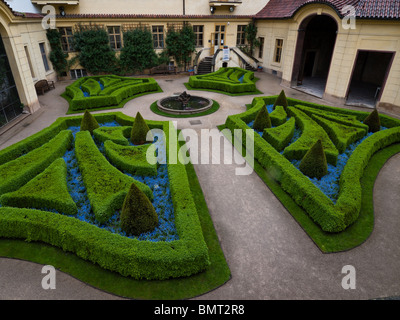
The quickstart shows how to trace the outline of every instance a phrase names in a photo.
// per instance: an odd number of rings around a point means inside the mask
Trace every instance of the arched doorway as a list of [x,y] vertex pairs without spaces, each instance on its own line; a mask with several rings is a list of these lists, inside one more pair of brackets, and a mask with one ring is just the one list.
[[337,22],[330,15],[312,15],[303,20],[298,31],[298,38],[295,55],[295,59],[292,77],[292,85],[298,89],[322,98],[324,93],[327,80],[329,73],[332,56],[335,45],[338,27]]
[[14,119],[22,113],[22,108],[21,103],[14,79],[10,66],[9,62],[3,41],[2,37],[0,37],[0,128],[6,124]]

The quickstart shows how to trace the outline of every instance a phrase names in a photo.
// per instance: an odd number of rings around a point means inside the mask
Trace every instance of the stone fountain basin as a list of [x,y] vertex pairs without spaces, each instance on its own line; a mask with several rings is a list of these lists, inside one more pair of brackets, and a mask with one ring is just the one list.
[[165,104],[169,101],[176,100],[180,96],[178,95],[171,95],[173,96],[166,97],[157,101],[157,103],[158,109],[164,112],[171,114],[181,115],[186,114],[195,114],[203,112],[208,110],[212,107],[213,103],[211,99],[203,97],[197,96],[190,96],[190,100],[204,100],[204,107],[203,105],[197,108],[186,109],[182,109],[168,108]]

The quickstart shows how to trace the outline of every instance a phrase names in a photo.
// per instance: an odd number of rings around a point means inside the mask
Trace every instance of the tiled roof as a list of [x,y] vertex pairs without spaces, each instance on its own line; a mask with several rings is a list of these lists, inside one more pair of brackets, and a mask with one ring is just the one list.
[[385,19],[398,19],[400,16],[400,0],[270,0],[266,6],[254,16],[257,18],[262,19],[278,19],[291,18],[301,8],[306,5],[314,3],[325,4],[330,6],[337,12],[340,17],[342,17],[341,10],[346,5],[351,5],[355,7],[356,11],[356,17],[362,18]]
[[356,16],[362,18],[370,18],[391,19],[399,19],[400,15],[400,0],[359,0],[356,10]]

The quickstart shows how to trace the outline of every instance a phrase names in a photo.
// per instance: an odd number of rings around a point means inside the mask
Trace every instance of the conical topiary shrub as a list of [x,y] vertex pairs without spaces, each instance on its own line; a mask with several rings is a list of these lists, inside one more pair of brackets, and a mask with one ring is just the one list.
[[94,130],[100,127],[97,121],[93,115],[87,110],[85,110],[84,116],[83,116],[81,124],[80,131],[89,131],[92,135]]
[[380,131],[381,124],[380,122],[380,118],[377,110],[375,108],[366,118],[363,123],[369,126],[369,132],[376,132]]
[[266,128],[271,128],[271,120],[268,112],[266,107],[263,106],[257,114],[257,115],[254,122],[253,127],[254,130],[261,132]]
[[136,145],[141,145],[146,143],[147,141],[147,134],[150,130],[150,129],[143,118],[139,112],[138,112],[134,121],[132,129],[131,138],[132,143]]
[[282,90],[276,100],[273,107],[274,110],[276,106],[283,106],[286,112],[288,105],[288,104],[286,96],[284,90]]
[[120,216],[121,228],[128,236],[137,236],[144,233],[153,231],[157,227],[158,223],[158,217],[156,212],[152,204],[146,195],[133,183],[132,184],[125,198]]
[[325,153],[323,148],[322,141],[319,139],[309,150],[305,155],[302,160],[299,168],[301,172],[311,178],[315,178],[320,179],[327,174],[328,170],[327,169],[327,162]]

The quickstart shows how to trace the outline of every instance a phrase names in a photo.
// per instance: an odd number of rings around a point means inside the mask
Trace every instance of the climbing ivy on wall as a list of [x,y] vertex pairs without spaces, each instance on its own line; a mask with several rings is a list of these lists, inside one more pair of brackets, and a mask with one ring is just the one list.
[[90,73],[95,75],[115,72],[117,67],[117,59],[115,53],[111,48],[107,31],[100,26],[94,25],[86,26],[78,25],[74,35],[74,46],[77,52],[80,65]]
[[178,30],[171,28],[168,30],[166,38],[167,51],[170,56],[174,57],[176,63],[180,66],[184,65],[186,70],[187,63],[190,63],[192,57],[192,53],[195,52],[196,44],[195,34],[192,27],[186,23],[182,28],[183,29]]
[[69,55],[63,51],[61,44],[61,35],[57,29],[48,29],[46,34],[51,48],[51,51],[49,57],[55,71],[56,71],[59,77],[62,73],[67,72],[69,65],[67,60]]
[[123,35],[124,42],[124,46],[121,51],[120,60],[120,64],[123,69],[127,71],[142,71],[145,69],[154,67],[157,64],[158,60],[157,54],[155,52],[153,46],[153,41],[152,34],[149,29],[145,28],[138,28],[125,32]]

